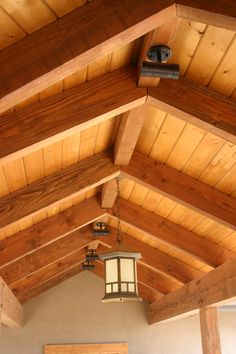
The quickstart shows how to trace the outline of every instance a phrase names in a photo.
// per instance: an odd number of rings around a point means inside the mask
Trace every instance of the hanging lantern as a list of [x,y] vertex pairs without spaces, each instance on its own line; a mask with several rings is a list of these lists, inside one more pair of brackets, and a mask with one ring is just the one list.
[[120,193],[119,188],[119,182],[117,178],[117,208],[118,212],[117,219],[118,217],[117,234],[117,240],[118,244],[116,248],[110,250],[98,256],[100,259],[105,261],[105,295],[102,300],[102,302],[120,302],[141,301],[141,299],[138,295],[137,276],[137,268],[136,263],[139,258],[141,258],[141,254],[131,250],[129,250],[122,245],[122,237],[120,227],[120,220],[119,197]]

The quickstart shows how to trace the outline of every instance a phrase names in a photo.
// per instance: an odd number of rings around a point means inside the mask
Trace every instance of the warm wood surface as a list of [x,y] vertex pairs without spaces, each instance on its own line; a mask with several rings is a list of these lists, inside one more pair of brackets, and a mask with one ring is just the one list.
[[30,290],[25,294],[19,298],[19,302],[23,303],[33,298],[50,289],[53,287],[58,285],[68,279],[82,272],[82,268],[81,264],[79,264],[69,270],[62,272],[58,274],[54,277],[45,282]]
[[227,302],[234,301],[236,297],[236,258],[222,265],[201,277],[191,282],[178,290],[167,295],[160,300],[154,302],[149,308],[149,319],[151,324],[172,319],[176,319],[196,312],[199,308]]
[[114,163],[117,165],[128,165],[132,156],[134,150],[143,126],[146,117],[147,111],[147,105],[144,104],[128,112],[124,113],[121,119],[120,125],[117,133],[114,145]]
[[[169,167],[159,163],[140,153],[136,152],[134,153],[129,166],[122,167],[122,174],[155,191],[160,191],[170,198],[175,200],[217,220],[232,228],[236,229],[236,221],[235,217],[236,209],[236,200],[196,180]],[[143,169],[139,169],[141,165]]]
[[0,226],[4,226],[42,209],[49,205],[57,202],[79,192],[83,192],[94,187],[102,184],[115,177],[119,174],[119,167],[113,165],[112,151],[108,151],[96,155],[81,162],[70,166],[65,169],[40,180],[22,189],[0,199],[0,210],[1,214],[0,219]]
[[199,21],[208,24],[230,29],[232,30],[236,30],[236,5],[234,0],[219,0],[215,1],[195,0],[177,0],[177,16],[178,16],[192,20]]
[[117,183],[116,179],[114,179],[112,180],[107,182],[103,185],[101,193],[101,208],[112,208],[116,199],[118,191],[117,190]]
[[204,307],[200,309],[200,316],[201,334],[203,353],[204,354],[221,354],[220,332],[219,327],[218,312],[218,308],[216,307]]
[[[236,254],[214,243],[209,241],[178,225],[149,211],[122,198],[120,199],[121,217],[122,221],[134,228],[145,233],[147,233],[151,236],[161,240],[168,244],[171,247],[176,247],[200,259],[204,262],[214,267],[215,267],[235,257]],[[109,212],[116,217],[116,210]]]
[[27,298],[28,293],[42,284],[50,280],[55,277],[62,272],[66,272],[79,265],[82,267],[81,263],[85,261],[86,254],[86,250],[82,249],[69,254],[62,258],[61,258],[55,262],[51,263],[44,267],[40,268],[28,276],[20,279],[10,284],[10,287],[14,294],[18,299],[22,299],[26,296]]
[[78,230],[54,242],[49,244],[42,248],[37,249],[32,253],[21,258],[7,265],[0,268],[0,274],[6,283],[10,284],[31,274],[36,271],[40,268],[44,267],[64,257],[69,254],[81,249],[87,246],[94,240],[91,234],[91,227],[86,226],[82,231]]
[[[124,0],[121,5],[120,0],[108,1],[94,0],[86,6],[74,11],[55,22],[32,34],[21,41],[1,51],[0,60],[0,75],[4,83],[0,88],[0,112],[5,110],[62,79],[66,76],[75,72],[101,56],[116,48],[130,42],[155,28],[157,23],[160,24],[164,22],[167,16],[175,14],[175,8],[172,0],[150,0],[148,4],[145,0]],[[78,41],[78,31],[84,40]],[[94,20],[94,14],[96,14],[96,24]],[[10,69],[14,66],[14,72]]]
[[1,164],[8,162],[13,159],[33,152],[48,145],[70,136],[114,116],[122,113],[144,103],[146,99],[146,89],[142,88],[136,88],[136,81],[135,70],[128,68],[124,68],[108,74],[100,78],[95,79],[90,82],[74,87],[44,100],[33,104],[21,110],[0,117],[1,128],[0,131],[1,138],[0,143],[0,158]]
[[235,102],[204,87],[185,79],[181,79],[177,81],[173,80],[162,80],[158,88],[159,89],[152,88],[148,89],[148,101],[159,109],[174,115],[210,132],[230,141],[235,144],[236,142],[236,124],[235,120],[236,114],[236,104]]
[[126,343],[112,343],[110,344],[82,344],[60,345],[47,345],[46,344],[44,353],[47,354],[62,354],[60,353],[69,354],[81,354],[85,353],[89,354],[128,354],[128,344]]
[[23,309],[21,305],[10,289],[1,277],[0,278],[0,331],[1,329],[1,323],[2,323],[7,326],[13,328],[19,328],[23,326]]
[[105,211],[100,208],[98,197],[93,197],[67,209],[62,212],[45,219],[26,229],[18,233],[13,236],[0,241],[0,267],[8,264],[24,256],[28,255],[37,249],[55,241],[66,234],[84,226],[105,215]]
[[[181,262],[170,256],[142,242],[127,234],[123,234],[124,244],[129,248],[141,253],[142,257],[141,261],[147,265],[161,272],[166,274],[174,280],[173,285],[183,284],[188,282],[204,273],[186,264]],[[111,247],[116,245],[117,243],[115,234],[115,230],[113,228],[113,235],[109,237],[102,236],[98,239]]]

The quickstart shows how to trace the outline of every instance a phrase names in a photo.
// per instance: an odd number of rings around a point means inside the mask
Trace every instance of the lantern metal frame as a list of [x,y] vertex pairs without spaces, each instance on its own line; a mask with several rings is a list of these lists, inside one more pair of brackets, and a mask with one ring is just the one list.
[[[101,301],[105,303],[108,302],[133,302],[142,301],[138,295],[137,274],[137,266],[136,264],[137,260],[141,258],[141,254],[125,247],[122,243],[123,239],[121,234],[120,225],[120,210],[119,197],[120,193],[119,186],[119,181],[117,178],[117,217],[118,221],[117,226],[117,246],[109,251],[99,255],[99,259],[103,260],[105,263],[105,295]],[[107,268],[110,260],[116,260],[115,267],[116,281],[107,281],[108,277],[108,273]],[[125,264],[121,261],[127,259],[132,260],[132,264],[128,266],[133,278],[132,280],[124,280],[123,272],[124,270]],[[127,267],[127,261],[126,264]]]

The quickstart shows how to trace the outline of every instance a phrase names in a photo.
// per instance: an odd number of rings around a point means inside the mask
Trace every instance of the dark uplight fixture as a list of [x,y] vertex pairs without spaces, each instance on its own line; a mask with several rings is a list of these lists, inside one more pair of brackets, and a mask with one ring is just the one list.
[[141,254],[131,250],[129,250],[123,246],[122,241],[123,241],[121,232],[120,223],[120,206],[119,202],[120,194],[119,184],[119,180],[117,177],[117,218],[118,220],[116,232],[117,232],[117,247],[114,248],[100,255],[99,254],[99,258],[105,262],[105,295],[101,301],[105,303],[108,302],[122,302],[141,301],[141,299],[138,295],[137,276],[137,269],[136,265],[137,259],[141,258]]
[[106,223],[104,222],[98,221],[100,222],[94,222],[93,233],[94,236],[108,236],[110,234],[110,230],[108,228]]
[[143,77],[156,77],[169,79],[173,79],[177,80],[179,77],[180,73],[180,69],[178,64],[169,64],[165,62],[169,59],[170,59],[172,52],[171,54],[171,50],[168,46],[162,45],[155,45],[150,48],[147,53],[147,57],[149,61],[146,61],[142,62],[141,67],[140,75]]
[[95,249],[88,249],[85,262],[82,265],[83,270],[88,270],[93,271],[95,267],[94,264],[91,263],[99,258],[97,254],[97,250]]

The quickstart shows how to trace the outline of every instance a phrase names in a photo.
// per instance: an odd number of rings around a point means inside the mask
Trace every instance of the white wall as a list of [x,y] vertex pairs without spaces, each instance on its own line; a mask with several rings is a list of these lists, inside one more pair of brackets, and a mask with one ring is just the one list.
[[[188,318],[155,326],[149,326],[146,321],[145,304],[134,303],[128,304],[103,304],[99,301],[103,295],[103,281],[91,273],[84,272],[30,301],[24,305],[25,315],[25,325],[22,329],[14,330],[3,327],[0,342],[0,354],[42,354],[44,344],[63,343],[123,342],[129,342],[129,354],[202,354],[198,316]],[[223,312],[220,316],[223,354],[236,354],[236,313]]]

